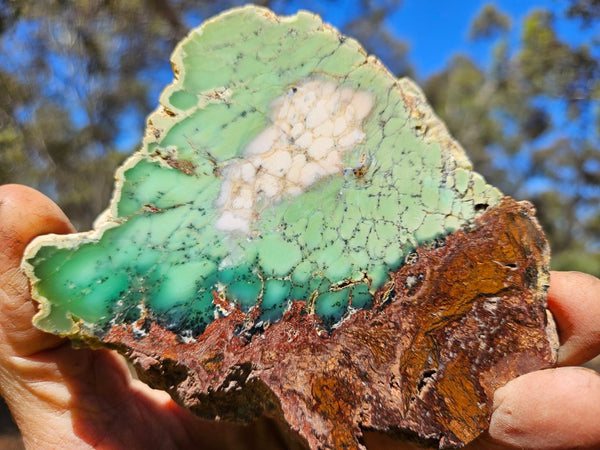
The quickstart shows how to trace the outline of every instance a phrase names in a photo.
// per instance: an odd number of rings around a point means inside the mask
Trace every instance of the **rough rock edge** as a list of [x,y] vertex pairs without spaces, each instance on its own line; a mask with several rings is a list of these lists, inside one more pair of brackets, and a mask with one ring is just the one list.
[[[147,337],[133,337],[132,326],[114,326],[102,342],[92,338],[94,344],[116,348],[138,367],[141,379],[158,388],[167,390],[178,402],[202,417],[247,422],[263,414],[288,425],[292,436],[310,448],[362,448],[362,429],[377,430],[393,436],[415,436],[424,443],[437,443],[440,448],[462,447],[488,428],[494,391],[511,379],[528,372],[555,365],[558,345],[555,326],[545,303],[548,284],[549,249],[530,204],[505,198],[499,206],[490,208],[471,226],[453,233],[437,244],[415,250],[416,260],[392,274],[392,281],[377,292],[374,310],[360,310],[329,335],[317,332],[318,317],[305,312],[305,302],[295,301],[282,320],[257,335],[236,333],[252,316],[236,309],[210,325],[197,342],[184,344],[176,335],[149,322]],[[439,302],[445,310],[456,308],[444,326],[435,323],[436,314],[443,321]],[[493,279],[497,269],[504,278]],[[475,331],[483,335],[474,340]]]

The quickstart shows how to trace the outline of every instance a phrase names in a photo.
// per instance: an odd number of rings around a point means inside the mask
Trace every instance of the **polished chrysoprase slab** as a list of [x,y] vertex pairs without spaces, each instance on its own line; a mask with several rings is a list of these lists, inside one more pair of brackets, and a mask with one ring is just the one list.
[[41,329],[93,345],[118,349],[134,363],[142,380],[169,392],[178,402],[203,417],[247,421],[264,414],[286,425],[291,437],[312,448],[361,448],[363,429],[413,433],[443,447],[470,443],[487,427],[494,390],[516,376],[554,363],[557,337],[545,304],[549,250],[530,206],[504,197],[474,172],[464,152],[428,106],[420,90],[408,79],[397,80],[373,57],[367,56],[358,44],[306,12],[285,19],[251,5],[222,14],[191,33],[173,52],[174,81],[161,95],[159,108],[150,116],[142,146],[117,172],[115,191],[109,209],[98,218],[92,231],[66,236],[40,236],[27,249],[22,266],[32,281],[32,294],[42,307],[33,322]]
[[245,311],[257,306],[265,323],[279,320],[293,300],[308,300],[326,326],[336,326],[351,310],[371,307],[373,294],[416,247],[470,223],[482,207],[496,204],[501,195],[472,170],[461,148],[453,143],[440,122],[422,123],[419,117],[431,113],[420,92],[409,80],[395,80],[375,58],[367,56],[356,41],[343,37],[308,12],[281,19],[251,7],[220,16],[192,32],[178,47],[172,58],[176,80],[160,95],[161,106],[150,116],[142,148],[118,172],[115,194],[108,213],[99,219],[94,231],[74,236],[44,238],[30,249],[27,260],[36,295],[44,306],[35,323],[45,330],[68,335],[81,326],[92,333],[100,333],[111,324],[137,321],[144,313],[185,336],[197,336],[220,314],[212,299],[215,291]]

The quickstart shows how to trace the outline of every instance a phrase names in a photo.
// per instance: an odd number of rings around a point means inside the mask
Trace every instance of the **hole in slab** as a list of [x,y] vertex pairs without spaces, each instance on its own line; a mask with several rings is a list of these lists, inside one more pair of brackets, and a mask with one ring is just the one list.
[[436,373],[436,370],[425,370],[421,376],[420,380],[417,387],[419,393],[420,393],[427,383],[430,382]]
[[405,259],[405,264],[408,265],[413,265],[417,263],[419,258],[418,255],[419,254],[415,251],[408,254]]
[[392,289],[390,289],[384,296],[383,303],[392,302],[396,297],[396,290]]

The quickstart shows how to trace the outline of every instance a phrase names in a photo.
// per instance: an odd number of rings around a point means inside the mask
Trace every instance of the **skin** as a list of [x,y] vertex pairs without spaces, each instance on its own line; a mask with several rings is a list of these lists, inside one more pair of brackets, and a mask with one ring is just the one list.
[[[35,190],[19,185],[0,186],[0,393],[5,399],[20,429],[26,448],[170,449],[177,448],[275,448],[286,446],[280,432],[270,423],[262,420],[250,427],[202,421],[175,404],[166,393],[154,390],[134,379],[121,356],[107,350],[74,349],[69,342],[36,329],[30,324],[37,307],[30,299],[27,281],[18,268],[25,246],[37,235],[51,233],[68,233],[74,231],[68,219],[53,202]],[[600,432],[596,418],[600,416],[600,376],[589,370],[571,366],[585,362],[600,353],[600,279],[585,274],[552,272],[548,302],[557,322],[561,341],[559,352],[559,368],[535,372],[519,377],[496,391],[494,398],[494,411],[488,433],[468,448],[476,449],[526,448],[537,449],[600,448]],[[381,435],[371,434],[365,438],[368,448],[417,448],[407,444],[398,444]]]

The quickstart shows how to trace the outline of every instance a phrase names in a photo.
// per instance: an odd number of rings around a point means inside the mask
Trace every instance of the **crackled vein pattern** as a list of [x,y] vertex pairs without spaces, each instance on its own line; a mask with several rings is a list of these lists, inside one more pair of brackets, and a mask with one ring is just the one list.
[[217,228],[224,231],[233,230],[249,231],[250,222],[258,215],[257,200],[262,200],[264,208],[284,197],[297,196],[323,177],[339,173],[342,166],[342,155],[364,139],[365,135],[361,124],[372,108],[372,97],[369,93],[346,88],[338,89],[335,83],[329,82],[325,83],[312,81],[293,88],[283,97],[276,99],[271,107],[271,125],[253,139],[244,151],[244,159],[234,161],[232,165],[225,169],[224,179],[217,205],[223,206],[222,213],[216,223]]
[[556,333],[546,307],[548,246],[530,205],[505,198],[472,170],[468,158],[427,104],[420,90],[408,79],[396,79],[373,57],[367,56],[356,41],[346,38],[308,12],[281,19],[265,9],[249,6],[219,15],[188,35],[171,56],[176,80],[163,91],[158,109],[150,115],[141,148],[117,171],[114,195],[109,208],[97,220],[92,231],[68,236],[42,236],[27,248],[23,264],[41,309],[33,321],[39,328],[86,343],[120,350],[139,370],[140,379],[169,392],[178,402],[202,417],[248,421],[265,414],[285,425],[290,439],[314,449],[363,448],[362,430],[408,431],[441,447],[460,446],[473,440],[488,426],[494,390],[516,376],[552,365],[556,359]]
[[150,116],[143,147],[119,170],[116,191],[109,212],[100,218],[93,233],[52,239],[49,246],[42,240],[30,251],[28,259],[38,298],[48,299],[36,323],[46,330],[67,334],[79,326],[98,332],[115,323],[137,321],[144,313],[186,337],[199,335],[221,312],[212,301],[215,292],[245,311],[257,306],[265,323],[279,320],[293,300],[306,300],[327,327],[335,326],[354,309],[370,308],[374,292],[389,279],[389,272],[401,266],[407,255],[419,245],[445,235],[472,221],[480,208],[497,204],[501,194],[473,172],[461,149],[446,135],[446,144],[434,136],[446,134],[442,124],[432,123],[429,130],[418,121],[429,110],[417,88],[409,80],[395,80],[375,58],[367,57],[355,41],[343,37],[307,12],[284,20],[248,9],[209,21],[179,45],[173,57],[176,80],[161,94],[161,106]]

